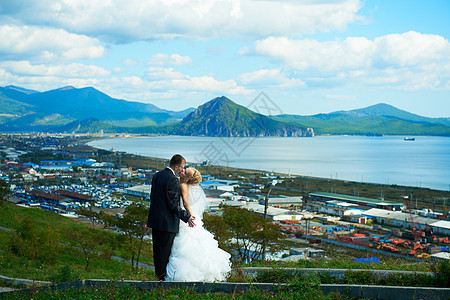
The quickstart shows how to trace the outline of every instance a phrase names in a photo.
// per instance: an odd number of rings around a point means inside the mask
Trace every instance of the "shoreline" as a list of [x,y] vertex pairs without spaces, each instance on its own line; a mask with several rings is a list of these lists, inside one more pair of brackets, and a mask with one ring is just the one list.
[[[416,137],[435,137],[450,138],[450,136],[446,135],[416,135],[412,134],[398,135],[362,135],[340,134],[335,135],[329,134],[316,134],[313,136],[256,136],[235,136],[237,137],[229,136],[218,136],[196,135],[183,135],[161,134],[148,134],[116,133],[111,133],[111,135],[118,135],[116,136],[110,136],[106,133],[101,136],[98,136],[90,134],[86,134],[86,136],[98,139],[124,138],[135,138],[158,137],[176,137],[174,136],[183,137],[207,137],[211,138],[215,137],[220,138],[231,138],[229,137],[238,138],[303,138],[326,137],[372,137],[376,138],[385,137]],[[59,135],[64,135],[73,136],[73,134],[62,134]],[[15,134],[20,134],[19,132]],[[78,135],[83,135],[82,133]]]
[[[320,156],[307,154],[308,152],[303,152],[301,160],[290,166],[287,162],[290,160],[282,159],[280,163],[272,164],[267,163],[267,159],[271,159],[264,153],[260,164],[254,160],[252,156],[247,154],[241,155],[245,149],[238,154],[234,153],[229,144],[233,142],[222,137],[192,136],[201,146],[197,149],[188,146],[189,151],[184,155],[189,162],[198,164],[209,159],[216,166],[233,169],[244,169],[248,171],[260,173],[270,173],[279,174],[285,177],[301,177],[318,179],[330,181],[339,181],[388,186],[396,186],[408,188],[420,188],[441,191],[448,191],[447,186],[442,180],[437,181],[433,181],[433,177],[422,179],[409,170],[405,169],[398,178],[390,178],[389,172],[396,170],[392,167],[384,174],[380,168],[374,173],[369,172],[377,160],[368,160],[367,166],[347,168],[338,163],[335,166],[333,156],[326,156],[332,166],[328,171],[327,159],[323,160]],[[159,151],[147,151],[143,148],[138,146],[134,150],[119,145],[124,145],[129,142],[118,142],[117,148],[123,148],[124,151],[118,150],[112,143],[105,141],[104,143],[111,145],[100,145],[99,149],[123,152],[132,150],[126,154],[132,154],[141,155],[149,158],[165,160],[170,159],[169,154],[161,148],[161,154]],[[349,144],[346,142],[338,142],[339,137],[348,138],[348,141],[352,142],[353,138],[363,138],[362,142],[365,143],[364,138],[368,138],[369,145],[382,145],[370,136],[318,136],[325,138],[332,138],[314,142],[309,139],[304,140],[292,137],[288,143],[298,145],[296,141],[310,145],[326,145],[334,141],[342,145]],[[91,136],[86,143],[87,144],[98,141],[107,140],[133,138],[145,139],[154,138],[174,138],[175,143],[180,138],[190,138],[191,136],[177,135],[127,135],[125,136],[117,136],[97,137]],[[213,148],[222,149],[220,150],[227,159],[214,158],[210,155],[205,155],[203,147],[208,143],[201,138],[210,139],[214,144]],[[387,142],[400,147],[403,142],[404,136],[387,136]],[[283,143],[283,137],[271,137],[279,143]],[[321,163],[317,166],[311,163],[315,159],[320,159]],[[259,142],[255,141],[253,147],[259,143],[263,146],[264,141]],[[426,141],[419,141],[421,146],[429,143]],[[294,157],[295,152],[288,152],[289,157]],[[271,140],[266,137],[262,137],[270,144]],[[441,168],[437,170],[441,173],[446,172]],[[445,139],[439,142],[447,145]],[[250,139],[242,137],[243,141]],[[130,145],[138,145],[132,142]],[[422,136],[424,138],[434,138]],[[394,166],[389,162],[389,166]],[[337,174],[341,174],[339,179]],[[399,141],[394,139],[398,137]],[[254,142],[248,142],[249,145]],[[391,161],[396,158],[392,157]],[[199,156],[203,155],[199,160]]]
[[[410,193],[418,193],[420,191],[427,193],[431,192],[441,194],[445,197],[450,196],[450,192],[443,190],[434,189],[426,187],[404,186],[402,185],[365,182],[342,179],[338,179],[298,174],[291,174],[280,172],[274,172],[257,169],[212,165],[214,166],[199,167],[204,174],[211,173],[217,174],[230,173],[229,176],[234,173],[241,173],[255,176],[255,181],[259,181],[266,182],[276,178],[266,178],[263,180],[257,178],[261,177],[266,173],[271,173],[276,177],[286,180],[297,180],[309,182],[318,182],[325,186],[332,186],[330,190],[336,193],[342,192],[339,185],[349,185],[354,186],[354,189],[359,189],[362,187],[369,189],[381,189],[386,191],[385,199],[389,199],[388,191],[391,189],[396,190],[404,190],[403,194]],[[133,157],[139,157],[143,160],[147,160],[158,163],[160,167],[155,169],[160,170],[164,163],[168,161],[171,157],[165,158],[149,156],[140,154],[136,154],[125,152],[125,155]],[[96,138],[90,138],[82,144],[95,149],[101,149],[87,144],[98,139]],[[302,187],[296,188],[289,188],[293,193],[297,194],[302,191]],[[318,190],[330,192],[328,188]],[[375,198],[365,195],[360,195],[362,197]],[[387,201],[400,201],[398,200],[392,199]],[[427,200],[417,200],[419,201],[425,201]]]

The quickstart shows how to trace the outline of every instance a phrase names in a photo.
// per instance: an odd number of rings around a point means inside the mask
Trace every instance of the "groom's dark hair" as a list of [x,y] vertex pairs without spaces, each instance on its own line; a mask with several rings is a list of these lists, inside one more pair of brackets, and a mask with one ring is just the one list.
[[179,154],[175,154],[171,159],[169,165],[169,167],[181,166],[181,165],[186,163],[186,161],[184,157]]

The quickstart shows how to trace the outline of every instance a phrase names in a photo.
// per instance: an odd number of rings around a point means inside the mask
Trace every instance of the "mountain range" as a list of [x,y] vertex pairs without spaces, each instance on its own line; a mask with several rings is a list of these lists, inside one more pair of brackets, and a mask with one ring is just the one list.
[[35,91],[15,86],[0,87],[0,132],[34,132],[95,133],[100,132],[111,133],[162,134],[220,136],[288,136],[339,135],[427,135],[450,136],[450,118],[429,118],[410,113],[383,103],[360,109],[307,116],[295,115],[285,115],[265,116],[235,103],[225,96],[214,98],[196,109],[192,108],[181,111],[172,111],[159,108],[155,105],[112,98],[92,87],[76,88],[69,86],[44,92]]

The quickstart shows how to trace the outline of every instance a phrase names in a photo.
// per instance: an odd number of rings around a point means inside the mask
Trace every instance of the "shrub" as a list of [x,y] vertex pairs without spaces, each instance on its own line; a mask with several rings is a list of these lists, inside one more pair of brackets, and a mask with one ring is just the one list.
[[61,266],[54,272],[54,273],[50,275],[50,280],[54,283],[69,282],[77,279],[77,276],[73,271],[70,266],[66,264],[67,265]]
[[59,234],[54,231],[50,226],[38,229],[35,221],[28,217],[21,220],[17,220],[18,224],[17,228],[11,237],[8,243],[10,251],[15,254],[23,257],[29,260],[40,260],[41,262],[52,263],[52,258],[55,252],[59,251],[59,243],[60,239]]
[[436,275],[437,279],[441,285],[441,286],[449,288],[450,286],[450,260],[445,259],[440,261],[437,264],[437,270]]

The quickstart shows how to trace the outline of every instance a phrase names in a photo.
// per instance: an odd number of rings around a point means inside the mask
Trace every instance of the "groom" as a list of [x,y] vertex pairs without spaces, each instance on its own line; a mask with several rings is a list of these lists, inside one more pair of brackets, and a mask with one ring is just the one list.
[[194,217],[190,215],[180,207],[180,187],[179,182],[175,174],[179,174],[184,172],[184,166],[186,162],[183,156],[175,154],[171,159],[168,167],[156,173],[153,177],[150,197],[151,201],[147,226],[152,228],[153,249],[154,262],[156,275],[160,281],[164,281],[166,274],[166,267],[168,263],[174,239],[179,229],[179,220],[186,222],[191,227],[195,226]]

